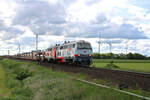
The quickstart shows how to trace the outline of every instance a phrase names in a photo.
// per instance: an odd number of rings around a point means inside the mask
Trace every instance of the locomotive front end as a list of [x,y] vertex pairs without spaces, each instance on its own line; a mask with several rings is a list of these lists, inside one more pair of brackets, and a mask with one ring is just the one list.
[[90,43],[85,41],[80,41],[76,43],[75,51],[74,60],[75,63],[83,65],[91,65],[92,63],[92,57],[93,53],[92,48]]

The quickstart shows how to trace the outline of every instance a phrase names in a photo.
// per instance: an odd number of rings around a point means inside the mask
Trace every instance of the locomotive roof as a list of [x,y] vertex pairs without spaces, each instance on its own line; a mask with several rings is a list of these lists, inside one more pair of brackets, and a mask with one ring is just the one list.
[[89,43],[89,42],[82,40],[78,40],[80,41],[70,41],[72,42],[62,44],[62,45],[66,45],[76,43]]
[[89,43],[89,42],[82,40],[78,40],[80,41],[73,41],[69,42],[59,45],[50,47],[42,51],[48,51],[50,49],[56,48],[61,46],[68,45],[76,43]]
[[59,47],[57,46],[52,46],[48,48],[43,50],[44,51],[48,51],[49,49],[53,49]]
[[81,43],[90,43],[88,41],[80,40],[80,41],[77,42]]

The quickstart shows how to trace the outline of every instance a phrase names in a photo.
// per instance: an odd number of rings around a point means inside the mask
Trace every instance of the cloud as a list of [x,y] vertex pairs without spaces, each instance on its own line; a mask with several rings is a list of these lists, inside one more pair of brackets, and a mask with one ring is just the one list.
[[5,21],[1,19],[0,22],[0,28],[1,38],[0,38],[2,41],[9,40],[20,35],[24,33],[25,32],[15,27],[11,26],[7,26],[4,22]]
[[[45,1],[46,2],[38,1],[28,1],[24,3],[23,3],[20,8],[22,8],[18,10],[16,15],[13,21],[14,26],[15,25],[18,25],[29,26],[32,31],[35,32],[39,33],[40,34],[46,34],[44,33],[49,32],[51,27],[58,28],[60,28],[58,27],[62,25],[60,24],[65,24],[66,22],[66,14],[64,6],[59,3],[53,4],[51,4]],[[37,32],[38,31],[40,32]]]
[[92,24],[100,24],[101,25],[110,23],[110,19],[108,18],[107,17],[105,13],[101,13],[97,15],[95,19],[90,22]]
[[96,4],[94,3],[98,3],[103,0],[85,0],[85,3],[90,6],[91,5]]
[[144,33],[139,27],[132,26],[134,25],[124,23],[120,25],[111,23],[111,24],[106,26],[102,26],[94,24],[83,23],[79,22],[80,23],[71,23],[67,25],[69,26],[66,26],[64,30],[66,31],[66,32],[65,36],[72,37],[77,37],[81,36],[79,37],[94,38],[98,38],[98,34],[101,33],[102,38],[107,38],[105,39],[109,38],[111,39],[112,38],[132,39],[147,39],[147,35],[146,37]]
[[[144,33],[144,32],[139,29],[139,27],[133,25],[133,24],[122,22],[124,23],[119,24],[112,22],[110,16],[106,13],[97,13],[94,19],[89,19],[89,21],[81,22],[83,21],[77,20],[72,22],[72,20],[68,18],[70,13],[67,7],[70,7],[74,1],[66,2],[62,2],[63,0],[59,2],[56,0],[56,2],[55,3],[50,1],[43,1],[37,0],[39,1],[32,0],[28,0],[25,2],[20,4],[19,7],[20,9],[17,10],[16,15],[13,20],[13,24],[16,25],[28,26],[31,30],[33,32],[37,34],[44,35],[44,34],[57,35],[63,35],[67,37],[79,37],[93,38],[97,38],[99,32],[101,32],[102,36],[102,38],[116,38],[141,39],[145,39],[147,38]],[[89,6],[88,3],[92,1],[84,1],[82,3],[87,6],[82,6],[86,8],[88,6],[93,10],[92,5],[98,3],[102,4],[107,2],[101,1],[102,2],[95,0]],[[115,5],[111,5],[111,7],[115,7]],[[125,0],[122,2],[127,2]],[[121,2],[120,2],[121,5],[123,3]],[[77,16],[80,17],[80,16],[81,15]],[[78,1],[77,4],[79,3]],[[68,4],[70,5],[65,5]]]
[[131,24],[122,23],[124,24],[120,25],[112,24],[109,26],[105,27],[102,34],[103,38],[118,38],[133,39],[147,39],[147,38],[142,30],[141,31],[139,27],[136,27]]
[[7,31],[4,32],[2,37],[1,38],[2,41],[9,40],[13,38],[15,38],[19,36],[24,33],[24,32],[14,28],[9,27]]
[[0,30],[1,30],[5,27],[4,20],[0,19]]
[[[124,40],[118,39],[110,39],[112,40],[108,39],[110,40],[106,39],[105,40],[101,40],[100,43],[103,44],[108,44],[109,43],[114,44],[118,44],[124,42]],[[96,42],[99,43],[99,41]]]

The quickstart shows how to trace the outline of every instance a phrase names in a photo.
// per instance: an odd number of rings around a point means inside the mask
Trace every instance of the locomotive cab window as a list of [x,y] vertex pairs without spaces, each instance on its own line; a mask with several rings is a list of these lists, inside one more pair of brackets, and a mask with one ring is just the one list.
[[73,48],[75,48],[75,44],[73,44]]
[[77,43],[77,49],[92,49],[91,45],[88,43]]
[[60,49],[63,49],[63,46],[61,46]]

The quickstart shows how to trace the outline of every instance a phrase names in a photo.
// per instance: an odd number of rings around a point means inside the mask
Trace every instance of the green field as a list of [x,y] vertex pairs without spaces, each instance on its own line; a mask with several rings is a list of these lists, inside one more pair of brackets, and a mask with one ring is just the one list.
[[[144,100],[139,98],[122,93],[120,93],[111,89],[108,89],[99,87],[92,85],[87,84],[70,78],[70,74],[62,72],[49,70],[47,68],[37,65],[34,63],[16,61],[14,60],[4,59],[0,61],[1,66],[1,70],[0,71],[4,74],[0,75],[3,80],[1,83],[3,83],[3,85],[0,89],[1,90],[7,89],[10,90],[6,92],[1,92],[0,95],[0,100]],[[4,96],[7,92],[9,95],[5,96]],[[12,92],[9,94],[9,91]],[[8,82],[4,82],[4,80],[6,81]],[[6,75],[4,75],[5,72]]]
[[150,60],[124,60],[110,59],[94,59],[93,61],[93,65],[92,66],[100,67],[105,68],[105,66],[111,62],[112,61],[113,61],[115,65],[119,66],[119,68],[117,69],[122,70],[134,71],[139,72],[145,72],[150,73]]

